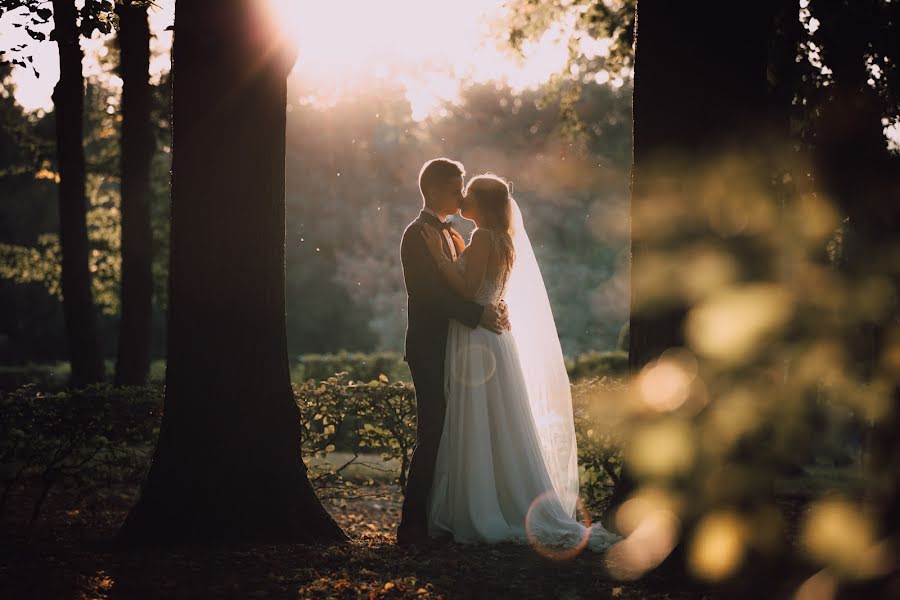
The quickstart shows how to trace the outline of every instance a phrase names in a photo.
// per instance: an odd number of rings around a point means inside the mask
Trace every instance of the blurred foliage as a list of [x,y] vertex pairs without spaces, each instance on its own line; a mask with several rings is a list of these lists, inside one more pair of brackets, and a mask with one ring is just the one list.
[[[640,164],[641,205],[633,204],[631,227],[635,252],[642,256],[632,275],[635,312],[662,316],[685,313],[685,346],[670,349],[636,373],[614,402],[595,401],[616,409],[603,417],[625,441],[624,462],[638,483],[612,520],[628,537],[608,555],[611,574],[620,579],[637,579],[671,557],[697,579],[719,583],[752,580],[755,587],[731,588],[738,597],[836,597],[859,582],[876,580],[896,568],[896,507],[898,472],[896,445],[875,447],[877,440],[897,435],[900,248],[897,243],[898,149],[884,134],[900,120],[897,32],[900,6],[888,1],[801,0],[799,4],[781,3],[771,32],[768,77],[773,131],[753,132],[739,152],[721,151],[715,160],[699,162],[692,149],[681,157],[656,155],[657,164]],[[609,0],[541,3],[524,0],[510,3],[509,44],[517,50],[555,30],[569,39],[569,64],[559,86],[574,95],[585,82],[631,77],[634,2]],[[821,464],[844,465],[859,475],[854,486],[824,486],[807,498],[799,548],[788,544],[790,523],[773,481]],[[803,581],[777,575],[802,571],[814,575]],[[697,123],[699,139],[708,123]]]

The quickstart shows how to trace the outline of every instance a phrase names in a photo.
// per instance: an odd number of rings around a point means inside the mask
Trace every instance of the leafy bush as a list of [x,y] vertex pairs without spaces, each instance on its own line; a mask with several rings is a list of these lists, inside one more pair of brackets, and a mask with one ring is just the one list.
[[296,364],[292,370],[292,381],[299,382],[311,379],[318,381],[324,381],[340,373],[346,373],[349,380],[367,382],[378,379],[382,374],[388,377],[390,381],[412,381],[409,371],[401,353],[393,352],[359,353],[342,352],[333,354],[304,354],[299,357]]
[[29,363],[24,365],[6,366],[0,366],[0,390],[12,391],[29,384],[33,384],[41,390],[59,389],[64,386],[70,372],[70,368],[67,362],[40,364]]
[[618,351],[590,352],[578,356],[574,359],[567,361],[567,369],[571,380],[575,381],[606,376],[622,376],[628,371],[628,352]]
[[620,402],[625,393],[623,381],[605,378],[581,381],[572,386],[573,404],[581,488],[582,495],[589,507],[598,510],[601,501],[607,496],[608,490],[617,482],[623,459],[621,449],[623,445],[621,424],[615,415],[620,413],[618,406],[609,406],[613,402]]
[[143,479],[157,435],[161,415],[162,387],[116,388],[100,385],[70,392],[46,393],[40,391],[33,385],[27,385],[10,394],[0,395],[0,481],[3,487],[0,505],[1,512],[13,494],[31,489],[37,484],[38,493],[33,502],[29,526],[35,522],[52,488],[62,487],[81,496],[118,483],[135,483]]
[[[145,476],[158,433],[163,404],[163,386],[116,388],[102,384],[80,390],[46,393],[31,384],[10,393],[0,393],[0,513],[13,493],[35,493],[29,525],[34,524],[50,492],[61,487],[81,498],[119,484],[138,486]],[[321,495],[353,485],[341,475],[350,464],[371,465],[361,462],[374,454],[398,465],[397,482],[404,491],[415,439],[416,424],[414,387],[407,382],[392,382],[383,374],[367,382],[352,381],[346,372],[317,382],[311,379],[293,387],[300,414],[302,458],[323,457],[340,450],[351,457],[341,464],[310,464],[310,474]],[[582,382],[572,387],[583,489],[589,504],[595,506],[615,479],[621,460],[617,441],[597,399],[617,384],[605,379]]]
[[353,382],[345,372],[320,382],[310,381],[293,387],[300,410],[303,429],[302,448],[305,456],[323,456],[338,449],[352,454],[352,458],[340,466],[312,471],[317,484],[322,485],[340,481],[341,471],[357,461],[364,454],[379,453],[384,461],[397,460],[401,466],[398,479],[401,489],[405,490],[406,477],[415,439],[415,396],[413,387],[409,383],[399,382],[390,383],[384,374],[366,383]]

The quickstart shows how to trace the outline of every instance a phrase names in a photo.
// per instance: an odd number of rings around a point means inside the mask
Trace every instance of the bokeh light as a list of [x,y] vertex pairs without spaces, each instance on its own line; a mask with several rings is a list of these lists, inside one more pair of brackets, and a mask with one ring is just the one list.
[[689,549],[688,560],[690,569],[697,577],[712,581],[722,580],[731,575],[738,569],[744,557],[747,533],[746,524],[736,513],[723,511],[708,514],[702,519],[694,532]]
[[569,544],[559,545],[551,545],[546,542],[546,537],[542,534],[542,530],[548,527],[554,535],[558,535],[560,526],[558,520],[561,509],[558,498],[555,491],[551,490],[534,499],[529,507],[525,520],[526,536],[531,547],[539,554],[551,560],[560,561],[570,560],[578,555],[586,548],[590,538],[591,519],[590,513],[586,508],[581,497],[576,498],[576,514],[580,517],[579,521],[584,529],[579,533],[573,533]]
[[634,432],[626,451],[626,458],[635,472],[648,477],[673,477],[687,472],[693,464],[695,455],[695,444],[690,426],[681,419],[669,418],[641,426]]
[[878,556],[871,553],[875,543],[874,534],[874,526],[870,517],[849,501],[841,498],[831,498],[820,501],[813,505],[803,524],[801,536],[804,546],[814,560],[830,567],[836,573],[849,577],[870,576],[877,565]]
[[643,515],[625,539],[610,548],[605,558],[605,563],[612,576],[621,580],[632,580],[640,578],[648,571],[656,567],[671,553],[678,541],[680,526],[679,518],[672,512],[664,508],[650,508],[652,502],[644,500],[645,506],[626,509],[624,504],[621,510],[631,511],[633,516],[625,516],[622,520],[629,520],[640,511]]
[[691,311],[686,326],[686,332],[692,348],[706,357],[734,365],[750,360],[792,315],[793,300],[789,292],[782,287],[774,284],[757,283],[740,287],[727,289],[714,295]]

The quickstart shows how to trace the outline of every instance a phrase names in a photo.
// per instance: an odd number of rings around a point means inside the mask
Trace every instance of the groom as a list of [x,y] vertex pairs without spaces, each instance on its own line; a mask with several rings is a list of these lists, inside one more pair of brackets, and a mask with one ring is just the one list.
[[404,231],[401,243],[401,259],[408,299],[405,359],[410,369],[416,393],[418,422],[415,447],[410,465],[400,524],[397,533],[398,545],[427,544],[427,500],[432,483],[438,450],[443,428],[446,404],[444,384],[444,366],[449,320],[454,319],[473,329],[479,325],[497,333],[508,327],[505,307],[484,306],[459,297],[446,284],[421,235],[424,227],[432,227],[442,233],[444,254],[454,260],[463,250],[465,245],[460,235],[446,221],[447,217],[457,212],[462,204],[465,172],[461,163],[444,158],[436,158],[425,163],[419,174],[419,187],[424,203],[422,212]]

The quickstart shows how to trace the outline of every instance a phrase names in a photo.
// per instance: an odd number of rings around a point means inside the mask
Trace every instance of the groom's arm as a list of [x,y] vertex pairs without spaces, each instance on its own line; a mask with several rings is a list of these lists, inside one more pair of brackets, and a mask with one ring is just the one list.
[[420,301],[427,303],[449,319],[454,319],[471,328],[477,327],[481,319],[485,307],[472,301],[465,300],[451,290],[440,273],[417,227],[410,227],[404,233],[401,243],[401,260],[408,294]]

